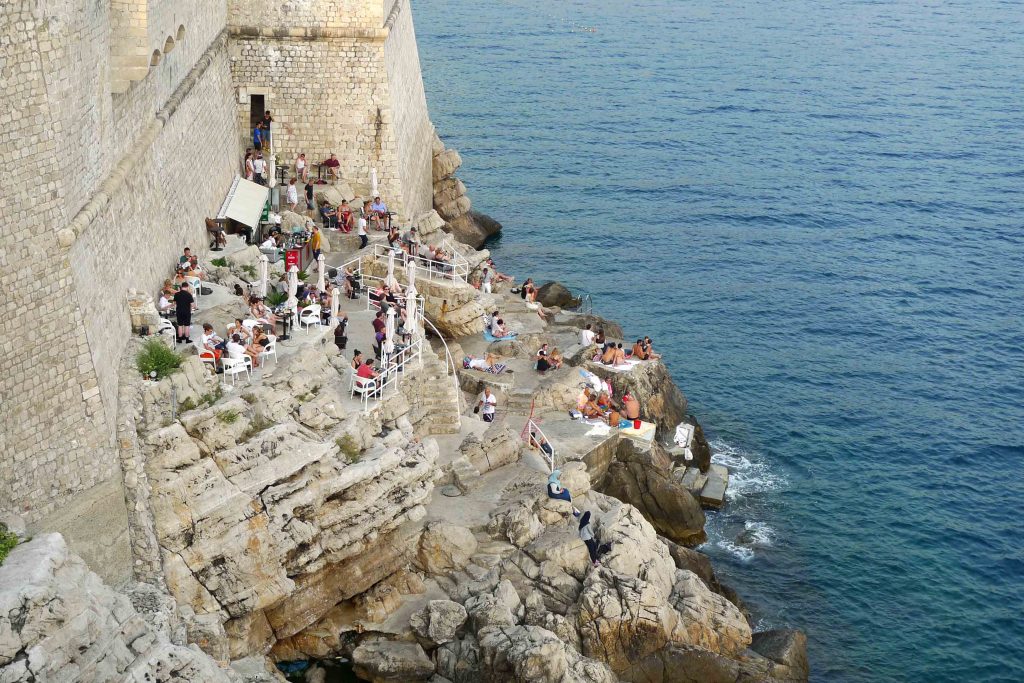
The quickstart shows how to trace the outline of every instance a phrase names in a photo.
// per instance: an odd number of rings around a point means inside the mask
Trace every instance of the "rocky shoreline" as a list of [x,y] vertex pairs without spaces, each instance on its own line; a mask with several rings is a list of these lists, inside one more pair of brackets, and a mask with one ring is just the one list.
[[[614,681],[806,681],[806,639],[798,630],[754,633],[737,592],[719,582],[707,557],[692,548],[706,539],[698,479],[711,469],[709,446],[683,395],[659,360],[619,373],[589,360],[594,350],[578,346],[580,328],[601,323],[611,336],[623,336],[614,322],[553,308],[546,322],[507,288],[487,295],[464,282],[416,278],[427,316],[442,334],[387,397],[364,410],[349,390],[350,351],[340,352],[328,339],[330,331],[295,332],[276,362],[257,372],[252,383],[225,391],[194,355],[179,372],[159,382],[141,381],[128,362],[122,375],[120,441],[136,562],[135,583],[116,590],[104,584],[53,534],[18,545],[0,570],[0,680],[15,680],[281,681],[271,662],[346,657],[363,680],[467,683],[479,681],[609,682]],[[479,275],[488,253],[476,250],[496,226],[471,212],[464,185],[454,177],[459,156],[438,142],[434,145],[435,212],[414,218],[424,243],[456,236],[471,267],[470,283]],[[644,406],[644,418],[656,425],[657,440],[635,439],[568,419],[580,391],[581,370],[599,376],[620,395],[628,389]],[[573,504],[546,496],[548,463],[523,440],[528,419],[541,426],[556,448],[555,460]],[[364,277],[381,276],[387,265],[342,234],[330,234],[329,246],[335,266],[357,259]],[[240,248],[210,274],[226,293],[241,281],[259,253]],[[578,533],[572,506],[592,512],[596,534],[612,549],[593,567]],[[519,333],[514,341],[486,342],[482,314],[497,309]],[[531,369],[535,352],[544,343],[564,349],[567,364],[542,376]],[[497,394],[500,420],[483,424],[467,407],[485,386]],[[461,368],[462,355],[497,353],[509,369],[498,375]],[[245,313],[240,301],[225,294],[223,302],[202,312],[217,327]],[[682,421],[694,425],[689,459],[662,444]],[[349,310],[352,330],[369,328],[370,312]],[[349,348],[369,348],[369,333],[355,330]]]

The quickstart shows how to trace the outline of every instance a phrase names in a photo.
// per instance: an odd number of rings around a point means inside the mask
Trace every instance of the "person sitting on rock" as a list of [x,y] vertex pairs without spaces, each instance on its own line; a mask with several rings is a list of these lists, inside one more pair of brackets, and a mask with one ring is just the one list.
[[495,283],[506,282],[513,283],[515,277],[499,272],[492,258],[488,258],[486,262],[489,267],[490,267],[493,274],[493,280]]
[[548,359],[553,369],[560,369],[564,362],[564,358],[562,353],[556,346],[551,352]]
[[507,329],[502,318],[495,317],[492,318],[491,331],[492,336],[499,339],[515,335]]
[[592,329],[592,325],[588,323],[583,330],[580,331],[580,345],[585,348],[586,348],[594,344],[595,336],[596,336]]
[[632,358],[636,360],[648,360],[647,352],[644,346],[642,339],[637,339],[632,349],[631,354]]
[[340,229],[345,233],[351,233],[355,226],[355,215],[347,200],[343,199],[340,206],[336,209],[336,213]]
[[[549,477],[547,487],[547,494],[549,498],[566,501],[571,504],[572,500],[570,491],[563,487],[560,482],[560,477],[561,471],[555,468]],[[530,446],[538,448],[550,458],[553,457],[553,449],[543,436],[538,436],[536,432],[531,432]],[[580,511],[574,506],[572,506],[572,513],[574,517],[580,517]]]
[[618,366],[626,364],[626,355],[622,343],[618,343],[615,347],[612,365],[614,366]]
[[605,333],[603,327],[599,327],[596,334],[594,338],[594,343],[598,345],[604,345],[606,342],[606,338]]
[[536,355],[536,370],[542,374],[553,367],[548,358],[548,344],[546,343],[541,346]]
[[591,390],[588,388],[584,390],[583,395],[578,403],[579,410],[583,414],[585,418],[591,419],[604,417],[604,412],[597,404]]
[[614,343],[609,343],[605,345],[600,357],[600,362],[605,365],[614,365],[616,348]]
[[647,359],[652,360],[657,360],[661,358],[661,355],[656,353],[653,348],[652,339],[648,336],[644,336],[644,346],[646,353]]
[[632,421],[640,418],[640,406],[639,401],[628,391],[623,395],[622,400],[623,412],[626,419]]

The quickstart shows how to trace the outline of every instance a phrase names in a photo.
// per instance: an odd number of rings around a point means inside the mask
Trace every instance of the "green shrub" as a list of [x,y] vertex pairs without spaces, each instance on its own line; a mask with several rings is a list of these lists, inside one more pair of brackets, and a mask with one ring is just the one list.
[[181,412],[187,412],[193,410],[198,407],[195,401],[191,397],[187,397],[185,400],[180,403],[178,407]]
[[181,355],[168,348],[161,339],[151,339],[145,342],[137,357],[137,367],[142,374],[148,377],[152,371],[156,371],[158,380],[171,374],[180,367],[183,360]]
[[274,290],[269,292],[266,297],[266,301],[269,306],[274,307],[278,306],[286,302],[288,294]]
[[19,542],[16,534],[9,532],[5,524],[0,521],[0,565],[2,565],[10,552]]
[[304,282],[308,279],[309,275],[306,271],[299,271],[297,274],[297,279],[303,282]]
[[218,267],[226,267],[228,264],[227,259],[223,257],[218,258],[211,259],[211,265]]
[[257,271],[256,267],[250,264],[246,264],[241,266],[241,270],[249,277],[255,279],[257,275]]
[[217,414],[218,420],[226,424],[234,424],[239,419],[240,415],[237,411],[233,410],[228,410]]
[[360,458],[361,449],[355,438],[349,434],[343,434],[334,441],[343,455],[344,454],[350,463],[358,462]]
[[200,405],[206,404],[211,406],[219,400],[223,395],[222,385],[218,384],[213,392],[203,394],[200,400]]

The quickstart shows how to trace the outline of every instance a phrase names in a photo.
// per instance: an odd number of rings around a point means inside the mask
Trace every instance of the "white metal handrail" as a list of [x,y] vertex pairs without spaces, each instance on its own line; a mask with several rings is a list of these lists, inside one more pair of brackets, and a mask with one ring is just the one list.
[[457,367],[444,337],[433,323],[425,316],[421,317],[425,324],[429,326],[441,341],[445,350],[446,362],[446,372],[451,375],[458,403],[459,425],[461,430],[461,418],[462,412],[467,408],[459,383]]
[[[360,397],[364,413],[369,411],[369,399],[382,400],[385,396],[385,391],[389,386],[393,386],[396,394],[402,374],[411,363],[421,358],[423,341],[421,337],[410,344],[396,351],[390,358],[386,356],[382,361],[382,368],[374,382],[374,391],[363,392]],[[357,381],[353,375],[353,382]]]
[[[542,455],[548,460],[550,473],[554,471],[555,455],[555,447],[546,436],[538,424],[531,418],[529,418],[525,428],[527,443],[531,441],[535,441]],[[551,448],[551,454],[546,453],[541,446],[541,442],[546,442]],[[532,437],[535,432],[543,441],[538,441]]]
[[[430,280],[437,279],[451,279],[467,283],[469,272],[469,261],[456,252],[450,262],[444,262],[430,259],[425,256],[413,256],[402,250],[378,242],[374,247],[374,258],[387,259],[390,253],[394,252],[396,264],[406,268],[408,263],[411,259],[419,270]],[[419,249],[424,250],[424,246],[420,244]]]

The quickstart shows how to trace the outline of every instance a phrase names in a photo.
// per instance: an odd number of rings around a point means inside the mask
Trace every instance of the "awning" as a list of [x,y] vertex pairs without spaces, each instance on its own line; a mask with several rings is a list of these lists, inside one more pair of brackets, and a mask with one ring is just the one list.
[[268,198],[269,189],[252,181],[245,180],[240,176],[236,176],[217,217],[219,219],[229,218],[252,228],[257,228]]

